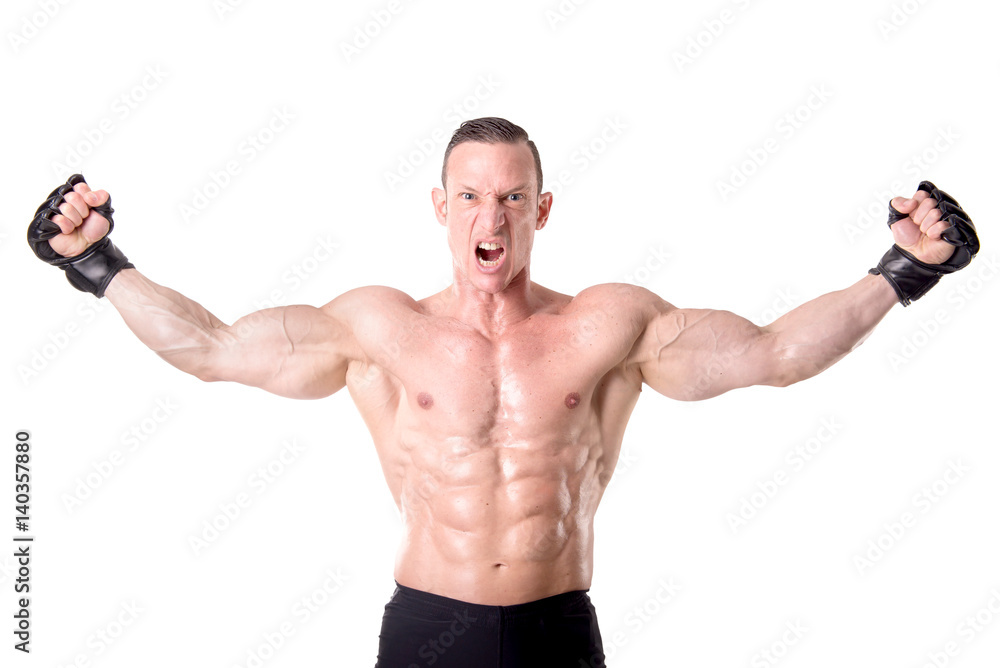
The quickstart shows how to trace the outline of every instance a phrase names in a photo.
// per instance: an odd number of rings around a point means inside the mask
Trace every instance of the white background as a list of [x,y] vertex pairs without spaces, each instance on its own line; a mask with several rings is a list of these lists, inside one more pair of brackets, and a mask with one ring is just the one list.
[[[74,170],[113,194],[116,242],[149,278],[185,293],[229,323],[267,300],[318,305],[355,286],[385,283],[422,298],[448,284],[450,267],[445,238],[429,204],[447,138],[461,119],[500,114],[525,127],[538,145],[555,202],[549,226],[537,236],[531,278],[570,295],[599,282],[636,281],[678,305],[729,309],[757,321],[861,278],[891,244],[883,213],[889,194],[910,195],[924,177],[952,193],[978,223],[984,249],[974,263],[907,309],[897,306],[865,344],[825,374],[787,389],[753,388],[701,403],[675,403],[646,390],[626,434],[622,461],[598,517],[593,590],[611,666],[762,666],[772,646],[782,666],[920,666],[955,642],[948,666],[985,667],[1000,657],[1000,495],[996,405],[996,297],[997,5],[983,2],[651,2],[477,3],[446,1],[352,3],[67,2],[12,0],[3,6],[3,75],[0,266],[4,294],[2,541],[13,546],[12,441],[17,428],[33,432],[32,654],[13,651],[13,547],[1,550],[3,666],[242,666],[283,623],[294,630],[265,666],[371,666],[401,525],[367,433],[346,392],[321,401],[295,402],[236,385],[200,383],[165,364],[133,338],[109,304],[72,289],[58,271],[36,260],[22,239],[27,224],[43,197]],[[253,503],[198,555],[189,542],[243,492]],[[780,471],[788,478],[736,532],[727,518]],[[261,494],[249,478],[279,455],[286,440],[304,449]],[[966,471],[939,485],[934,504],[914,498],[944,476],[952,462]],[[819,451],[798,471],[786,455],[811,441]],[[306,621],[293,606],[319,591],[324,602]],[[240,169],[221,189],[211,177],[231,161]],[[750,176],[725,198],[719,191],[737,170]],[[870,567],[858,566],[871,540],[883,544]],[[906,512],[916,520],[894,539],[887,532]],[[82,502],[67,504],[89,478],[99,484]],[[330,572],[344,580],[332,596],[321,592]],[[412,168],[399,184],[386,180],[403,162]],[[267,134],[276,109],[292,119]],[[249,159],[248,135],[268,142]],[[679,591],[667,602],[660,587],[672,579]],[[979,632],[963,621],[980,613]]]

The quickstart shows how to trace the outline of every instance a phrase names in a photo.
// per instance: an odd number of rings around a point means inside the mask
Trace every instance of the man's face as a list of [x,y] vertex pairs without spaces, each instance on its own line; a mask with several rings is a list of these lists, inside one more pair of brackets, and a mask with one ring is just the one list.
[[514,144],[465,142],[453,148],[448,160],[446,189],[434,188],[433,197],[436,214],[440,223],[446,227],[457,280],[465,280],[479,291],[498,293],[528,267],[535,231],[545,227],[552,201],[552,193],[538,194],[536,170],[532,154],[525,141]]

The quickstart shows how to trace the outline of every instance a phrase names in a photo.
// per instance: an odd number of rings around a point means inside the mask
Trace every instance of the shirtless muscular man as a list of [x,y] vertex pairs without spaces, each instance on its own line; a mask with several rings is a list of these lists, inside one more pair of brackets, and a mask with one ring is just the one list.
[[[568,297],[529,280],[533,236],[547,223],[554,196],[542,191],[542,172],[537,150],[523,129],[499,117],[463,122],[446,149],[441,188],[432,189],[434,212],[446,230],[453,263],[453,284],[420,300],[388,287],[358,287],[319,307],[299,305],[266,309],[227,325],[197,303],[143,276],[107,238],[113,226],[108,192],[91,190],[79,174],[54,191],[37,212],[27,235],[36,256],[63,269],[75,287],[109,299],[134,334],[167,362],[205,381],[233,381],[292,398],[320,398],[347,387],[370,431],[391,493],[403,517],[404,535],[395,564],[396,588],[384,611],[377,664],[379,668],[533,666],[549,668],[604,666],[600,631],[587,591],[592,579],[595,512],[615,468],[626,424],[644,383],[670,399],[699,400],[750,385],[788,386],[830,367],[862,342],[894,304],[918,299],[944,275],[968,265],[980,248],[973,225],[954,199],[925,181],[912,198],[893,198],[889,220],[895,243],[874,269],[851,287],[816,298],[762,328],[726,311],[676,308],[646,289],[628,284],[600,284]],[[428,643],[450,630],[451,646]]]

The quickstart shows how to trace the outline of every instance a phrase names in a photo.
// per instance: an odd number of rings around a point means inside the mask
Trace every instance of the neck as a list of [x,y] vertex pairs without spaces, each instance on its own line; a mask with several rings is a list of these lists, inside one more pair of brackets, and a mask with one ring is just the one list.
[[449,309],[455,318],[480,330],[485,336],[490,337],[502,333],[507,328],[525,320],[537,310],[537,306],[527,264],[500,292],[492,293],[483,291],[475,287],[456,269],[453,284],[446,290],[447,296],[451,302]]

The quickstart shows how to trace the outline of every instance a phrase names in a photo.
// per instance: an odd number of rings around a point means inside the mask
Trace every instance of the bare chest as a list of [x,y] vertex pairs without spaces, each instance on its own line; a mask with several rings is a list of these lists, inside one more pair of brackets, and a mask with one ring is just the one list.
[[591,329],[578,318],[561,316],[537,318],[493,340],[451,321],[418,316],[408,326],[383,339],[372,357],[376,363],[352,381],[352,394],[374,429],[393,423],[397,429],[496,445],[559,437],[571,440],[592,421],[596,411],[616,387],[615,371],[629,350],[627,337]]

